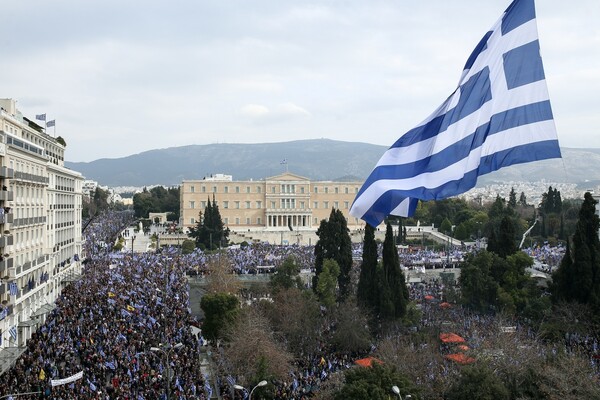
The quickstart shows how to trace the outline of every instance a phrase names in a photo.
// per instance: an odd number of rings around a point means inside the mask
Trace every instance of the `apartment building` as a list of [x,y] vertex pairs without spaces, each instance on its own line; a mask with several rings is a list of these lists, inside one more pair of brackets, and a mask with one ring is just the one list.
[[[44,321],[54,302],[65,286],[81,272],[80,262],[82,245],[81,226],[82,194],[83,177],[80,173],[70,170],[64,166],[65,143],[45,133],[43,127],[20,113],[14,99],[0,99],[0,238],[0,352],[17,355],[31,335]],[[4,355],[0,358],[1,368],[5,370],[8,357]]]
[[332,208],[341,210],[348,221],[349,230],[363,229],[364,221],[348,215],[353,201],[363,182],[312,181],[309,179],[289,172],[257,181],[234,181],[232,176],[220,174],[200,180],[183,180],[180,189],[180,222],[185,230],[197,224],[199,213],[204,211],[208,201],[214,197],[225,225],[232,231],[274,231],[278,230],[315,231],[319,226],[321,219],[328,219]]

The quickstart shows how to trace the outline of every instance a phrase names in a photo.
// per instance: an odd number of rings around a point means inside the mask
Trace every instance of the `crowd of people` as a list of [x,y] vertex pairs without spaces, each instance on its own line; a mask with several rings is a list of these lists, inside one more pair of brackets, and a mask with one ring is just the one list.
[[[85,225],[85,272],[78,281],[65,287],[56,302],[56,308],[49,313],[44,324],[27,343],[27,349],[0,383],[0,394],[39,392],[57,399],[162,399],[168,389],[178,400],[210,398],[211,387],[200,372],[199,339],[192,334],[191,325],[199,326],[198,322],[190,313],[187,273],[207,273],[211,255],[197,250],[185,256],[174,249],[165,248],[160,252],[129,255],[111,253],[112,244],[131,221],[131,214],[108,212]],[[314,246],[255,244],[247,246],[234,246],[226,249],[233,273],[244,274],[259,273],[265,265],[276,269],[288,256],[294,256],[302,269],[314,269]],[[353,357],[324,348],[319,355],[300,363],[296,372],[285,382],[277,382],[277,398],[307,398],[330,374],[351,367]],[[439,310],[424,297],[438,298],[443,289],[440,283],[434,281],[411,287],[411,297],[423,305],[423,326],[439,323]],[[449,318],[463,325],[457,327],[473,348],[478,346],[479,332],[490,328],[488,319],[455,308]],[[466,253],[456,248],[451,254],[423,249],[410,249],[399,253],[401,263],[407,266],[421,265],[442,258],[463,259]],[[547,265],[557,266],[565,249],[543,245],[524,250],[531,256]],[[596,353],[598,344],[594,341],[569,336],[568,342],[574,345],[589,344]],[[82,371],[82,378],[53,387],[52,381],[75,376]],[[220,388],[224,398],[229,398],[231,383],[222,378]],[[362,255],[361,244],[353,244],[353,258],[358,261]]]
[[[137,254],[133,257],[112,258],[101,243],[112,243],[123,226],[119,226],[107,215],[108,219],[100,217],[86,228],[88,256],[84,273],[80,280],[65,287],[56,302],[56,307],[47,317],[45,323],[27,343],[27,349],[0,383],[0,394],[38,392],[56,399],[126,399],[145,400],[162,399],[167,389],[178,399],[206,399],[207,385],[200,371],[198,352],[199,341],[192,335],[190,326],[197,323],[190,313],[186,273],[187,265],[180,260],[175,252]],[[54,387],[53,382],[75,376],[81,372],[83,377]],[[117,217],[116,221],[127,222]]]

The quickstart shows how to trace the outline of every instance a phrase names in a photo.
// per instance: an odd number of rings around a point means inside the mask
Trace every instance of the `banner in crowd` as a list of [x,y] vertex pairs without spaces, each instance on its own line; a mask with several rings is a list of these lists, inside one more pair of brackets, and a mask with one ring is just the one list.
[[55,379],[51,380],[51,386],[53,387],[62,385],[66,384],[82,379],[83,375],[83,371],[79,372],[66,378],[54,380]]

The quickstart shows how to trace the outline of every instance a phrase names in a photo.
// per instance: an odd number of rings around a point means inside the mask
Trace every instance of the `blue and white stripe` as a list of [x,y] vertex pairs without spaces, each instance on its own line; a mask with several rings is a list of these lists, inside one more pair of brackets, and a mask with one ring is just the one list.
[[477,46],[467,61],[457,88],[435,112],[419,125],[402,136],[383,155],[357,195],[349,213],[377,227],[387,215],[412,216],[419,200],[438,200],[463,193],[475,186],[478,177],[510,165],[552,158],[561,158],[540,52],[533,0],[515,0]]

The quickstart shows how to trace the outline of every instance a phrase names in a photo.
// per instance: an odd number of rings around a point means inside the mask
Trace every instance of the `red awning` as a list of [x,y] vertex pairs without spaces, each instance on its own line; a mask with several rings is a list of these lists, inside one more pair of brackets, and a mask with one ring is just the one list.
[[470,364],[476,361],[474,358],[466,356],[464,353],[456,353],[454,354],[450,354],[443,357],[447,359],[453,361],[462,365]]

